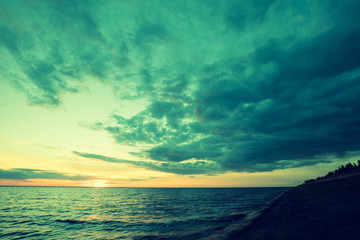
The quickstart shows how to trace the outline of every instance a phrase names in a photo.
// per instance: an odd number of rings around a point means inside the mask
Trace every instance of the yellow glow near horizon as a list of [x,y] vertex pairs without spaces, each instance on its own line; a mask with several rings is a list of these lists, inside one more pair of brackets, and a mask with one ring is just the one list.
[[108,181],[104,180],[95,180],[91,182],[92,187],[99,188],[107,187],[106,182]]

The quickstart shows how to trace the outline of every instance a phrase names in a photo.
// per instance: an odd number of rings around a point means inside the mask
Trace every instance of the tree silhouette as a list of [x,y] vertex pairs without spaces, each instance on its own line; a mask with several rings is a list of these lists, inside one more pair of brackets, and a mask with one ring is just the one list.
[[307,180],[303,183],[306,183],[304,184],[316,181],[317,180],[323,179],[327,177],[342,173],[350,171],[356,169],[360,169],[360,160],[357,160],[358,164],[349,162],[345,165],[346,166],[342,165],[333,171],[328,172],[325,176],[316,178],[316,180],[315,179],[311,179]]

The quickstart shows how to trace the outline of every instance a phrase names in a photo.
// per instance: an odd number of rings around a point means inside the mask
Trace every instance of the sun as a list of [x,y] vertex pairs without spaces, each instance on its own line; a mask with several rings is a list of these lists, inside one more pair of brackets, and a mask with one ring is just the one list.
[[91,185],[93,187],[97,188],[101,188],[106,187],[106,180],[96,180],[92,182]]

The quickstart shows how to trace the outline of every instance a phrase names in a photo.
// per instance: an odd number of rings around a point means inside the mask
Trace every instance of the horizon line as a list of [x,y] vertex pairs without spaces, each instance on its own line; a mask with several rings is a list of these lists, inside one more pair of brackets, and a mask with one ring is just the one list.
[[35,186],[17,185],[0,185],[0,187],[54,187],[73,188],[95,188],[99,189],[104,188],[162,188],[166,189],[179,188],[179,189],[183,188],[191,188],[195,189],[204,188],[291,188],[295,186],[258,186],[250,187],[252,186],[244,187],[125,187],[127,186],[121,187],[102,187],[84,186]]

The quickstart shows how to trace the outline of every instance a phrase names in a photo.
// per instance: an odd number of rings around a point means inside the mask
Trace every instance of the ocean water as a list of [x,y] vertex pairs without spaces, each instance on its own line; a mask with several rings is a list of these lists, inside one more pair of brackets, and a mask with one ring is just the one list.
[[0,239],[7,239],[195,239],[206,238],[232,224],[247,220],[249,216],[262,210],[283,193],[288,188],[81,188],[59,187],[0,187]]

